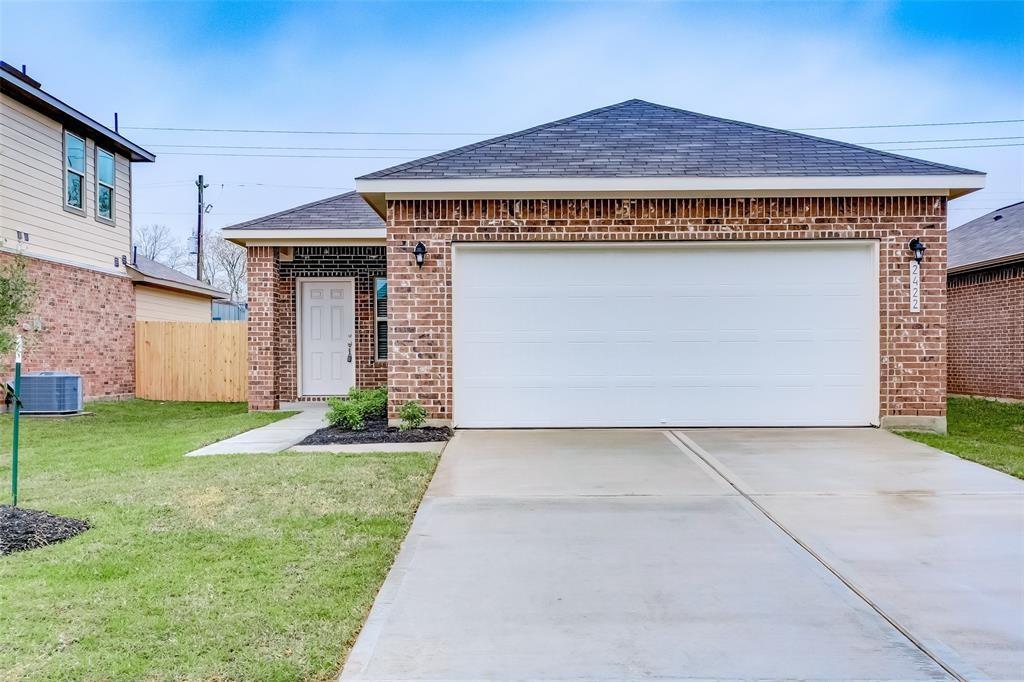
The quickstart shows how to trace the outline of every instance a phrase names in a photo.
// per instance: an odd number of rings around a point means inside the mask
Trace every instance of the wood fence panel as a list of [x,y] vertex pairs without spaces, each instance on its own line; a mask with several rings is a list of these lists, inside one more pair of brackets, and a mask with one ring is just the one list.
[[136,321],[136,395],[140,398],[163,400],[232,402],[248,400],[247,322],[174,322]]

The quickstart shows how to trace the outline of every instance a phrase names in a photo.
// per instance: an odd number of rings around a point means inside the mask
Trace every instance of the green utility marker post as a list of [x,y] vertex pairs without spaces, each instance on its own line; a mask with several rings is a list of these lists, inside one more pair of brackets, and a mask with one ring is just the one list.
[[12,492],[13,506],[17,507],[18,493],[18,460],[19,440],[20,396],[21,370],[23,343],[22,335],[18,335],[16,342],[14,388],[13,404],[12,457]]

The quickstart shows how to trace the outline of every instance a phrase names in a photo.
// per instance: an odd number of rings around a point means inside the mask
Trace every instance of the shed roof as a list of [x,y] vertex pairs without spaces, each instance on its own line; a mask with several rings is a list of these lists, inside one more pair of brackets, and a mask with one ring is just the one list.
[[129,273],[136,283],[153,285],[205,296],[213,298],[228,298],[229,294],[174,269],[141,255],[137,255],[133,263],[128,264]]
[[948,233],[949,270],[967,270],[1017,260],[1024,260],[1024,201],[995,210],[954,229]]

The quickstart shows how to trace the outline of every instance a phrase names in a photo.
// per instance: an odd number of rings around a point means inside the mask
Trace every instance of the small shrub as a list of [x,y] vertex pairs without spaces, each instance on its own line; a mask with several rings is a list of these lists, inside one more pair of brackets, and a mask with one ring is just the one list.
[[352,430],[362,430],[365,426],[365,421],[359,404],[349,400],[337,397],[328,398],[328,404],[330,408],[326,416],[327,421],[331,426],[342,427]]
[[399,415],[401,420],[400,427],[402,431],[421,427],[426,420],[426,410],[416,401],[409,401],[400,408]]
[[353,387],[349,392],[349,400],[360,404],[364,419],[377,418],[385,418],[387,411],[387,387],[380,387],[372,389],[360,389]]
[[367,419],[382,418],[386,417],[387,395],[386,386],[373,389],[362,389],[353,387],[346,398],[334,397],[328,399],[329,410],[327,414],[327,420],[330,425],[343,427],[352,430],[359,430],[365,428],[365,423]]

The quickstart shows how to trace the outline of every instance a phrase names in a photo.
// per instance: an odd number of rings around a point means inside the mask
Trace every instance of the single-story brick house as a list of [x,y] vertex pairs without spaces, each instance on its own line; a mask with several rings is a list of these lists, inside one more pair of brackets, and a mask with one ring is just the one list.
[[949,232],[948,307],[949,324],[948,341],[948,389],[950,393],[1024,400],[1024,201],[998,209]]
[[344,393],[350,385],[388,384],[391,416],[408,400],[420,400],[433,420],[463,427],[893,425],[944,430],[946,386],[946,201],[983,187],[985,174],[842,143],[632,100],[357,177],[357,191],[226,229],[225,236],[248,247],[250,311],[250,408],[275,409],[281,401]]

